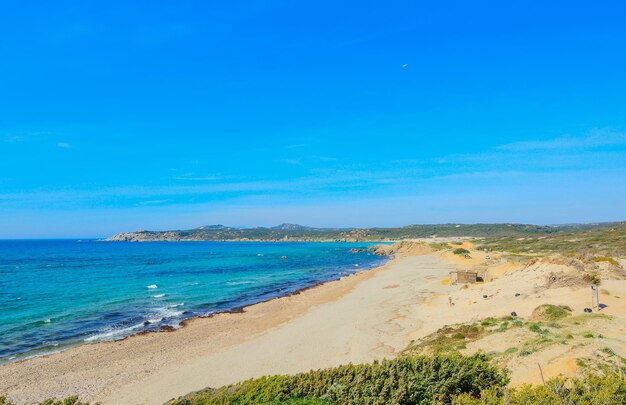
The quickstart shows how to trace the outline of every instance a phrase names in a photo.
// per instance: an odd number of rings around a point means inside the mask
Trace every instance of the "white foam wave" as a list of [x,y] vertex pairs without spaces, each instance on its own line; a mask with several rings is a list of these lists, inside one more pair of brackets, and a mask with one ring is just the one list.
[[153,298],[161,298],[165,297],[165,294],[156,294],[158,295],[154,295]]
[[185,312],[181,310],[176,310],[172,308],[164,307],[162,308],[158,308],[156,311],[157,314],[164,318],[175,318],[180,316]]
[[151,284],[153,285],[149,285],[145,288],[150,289],[156,289],[159,287],[155,284]]
[[227,285],[238,285],[253,284],[256,282],[252,281],[232,281],[230,282],[226,282]]
[[84,339],[85,342],[93,342],[105,340],[113,340],[119,337],[130,334],[131,332],[135,331],[144,327],[144,322],[125,328],[119,329],[109,329],[103,332],[89,337]]

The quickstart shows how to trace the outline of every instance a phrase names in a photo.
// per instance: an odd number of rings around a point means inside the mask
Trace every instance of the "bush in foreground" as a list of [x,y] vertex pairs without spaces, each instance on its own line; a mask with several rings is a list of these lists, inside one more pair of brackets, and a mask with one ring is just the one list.
[[482,353],[467,357],[456,355],[427,357],[423,356],[405,357],[362,365],[348,365],[289,376],[276,376],[253,379],[237,384],[214,389],[208,389],[171,401],[170,405],[247,404],[280,403],[305,404],[415,404],[438,402],[447,402],[457,395],[464,393],[468,398],[477,397],[481,391],[490,388],[502,388],[509,382],[505,372],[491,365],[487,356]]
[[564,405],[583,404],[606,405],[626,404],[626,381],[623,376],[615,373],[607,374],[589,374],[583,378],[573,379],[558,378],[548,381],[545,385],[535,386],[526,385],[516,389],[507,389],[500,387],[495,387],[484,390],[478,398],[466,394],[462,394],[456,397],[450,402],[454,405],[536,405]]

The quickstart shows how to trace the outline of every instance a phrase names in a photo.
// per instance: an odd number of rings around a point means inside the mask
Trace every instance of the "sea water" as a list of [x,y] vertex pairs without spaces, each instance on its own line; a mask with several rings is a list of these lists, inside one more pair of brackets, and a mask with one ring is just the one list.
[[138,243],[61,240],[19,240],[15,241],[0,241],[0,363],[60,350],[77,344],[119,339],[144,331],[158,331],[168,327],[177,327],[183,319],[237,309],[241,307],[291,293],[310,286],[383,264],[388,259],[359,249],[368,247],[365,243],[164,242]]

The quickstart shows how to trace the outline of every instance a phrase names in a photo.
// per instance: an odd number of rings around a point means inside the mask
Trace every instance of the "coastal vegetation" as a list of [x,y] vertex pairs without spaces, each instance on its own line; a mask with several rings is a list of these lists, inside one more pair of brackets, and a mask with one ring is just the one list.
[[402,356],[395,359],[361,365],[347,365],[334,368],[287,376],[263,377],[215,389],[206,389],[169,402],[169,405],[216,404],[310,403],[320,403],[309,401],[326,401],[321,403],[338,404],[398,404],[447,403],[462,392],[469,398],[478,397],[481,391],[490,388],[504,388],[508,382],[506,372],[493,366],[485,354],[477,354],[467,357],[454,354],[445,356]]
[[556,405],[591,404],[605,405],[622,404],[626,403],[626,381],[622,375],[616,372],[608,370],[604,373],[591,373],[579,378],[557,378],[549,380],[545,384],[536,386],[526,385],[519,388],[506,388],[494,387],[481,391],[480,397],[474,397],[464,393],[457,396],[450,403],[454,405],[525,405],[529,404]]
[[506,369],[493,367],[489,355],[475,354],[468,357],[455,354],[428,357],[422,356],[402,356],[396,359],[364,365],[351,365],[288,376],[263,377],[215,389],[207,389],[170,401],[168,405],[255,404],[453,404],[457,405],[542,404],[609,404],[626,403],[626,380],[623,373],[625,364],[618,366],[605,366],[598,370],[586,372],[576,378],[555,378],[547,381],[541,386],[524,385],[518,388],[508,388],[508,373]]
[[605,262],[611,265],[618,265],[614,258],[626,255],[626,223],[622,222],[593,228],[578,228],[564,229],[560,232],[554,232],[549,234],[532,236],[528,235],[523,237],[512,235],[500,237],[488,238],[481,242],[479,249],[490,251],[497,251],[518,254],[535,255],[556,253],[595,262]]

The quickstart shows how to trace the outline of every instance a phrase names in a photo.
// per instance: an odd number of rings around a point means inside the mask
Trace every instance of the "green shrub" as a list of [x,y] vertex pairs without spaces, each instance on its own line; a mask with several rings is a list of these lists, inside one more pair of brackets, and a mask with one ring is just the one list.
[[608,347],[606,347],[602,349],[603,352],[611,356],[615,356],[616,355],[615,351]]
[[572,379],[557,378],[547,381],[545,385],[534,386],[526,385],[519,388],[508,389],[500,387],[489,388],[481,392],[480,398],[473,397],[466,394],[461,394],[452,399],[452,405],[525,405],[536,404],[547,405],[594,404],[603,405],[626,404],[626,381],[623,376],[616,373],[606,374],[588,374],[582,378]]
[[591,284],[600,285],[601,281],[601,280],[597,272],[588,272],[590,273],[586,273],[583,277],[583,280]]
[[602,256],[597,256],[593,258],[594,263],[595,262],[607,262],[612,265],[614,266],[618,266],[619,265],[617,261],[614,259],[610,257]]
[[536,333],[541,334],[546,334],[550,332],[546,329],[541,329],[541,324],[539,323],[534,323],[529,326],[529,328],[530,330]]
[[569,316],[572,310],[569,306],[561,305],[544,304],[537,307],[533,310],[531,317],[535,320],[551,321],[555,321]]
[[461,248],[457,248],[453,250],[453,253],[457,255],[468,255],[470,253],[467,249]]
[[[467,357],[456,355],[427,357],[423,356],[405,357],[362,365],[348,365],[289,376],[277,376],[254,379],[237,384],[214,389],[208,389],[171,401],[170,405],[248,404],[277,403],[290,403],[286,401],[309,401],[320,400],[335,404],[407,404],[430,403],[434,401],[448,401],[453,396],[466,392],[470,397],[479,395],[480,391],[492,386],[503,387],[509,382],[506,372],[498,369],[490,364],[487,356],[482,353]],[[295,403],[321,403],[319,402],[291,402]]]
[[519,356],[522,357],[528,356],[528,355],[532,354],[532,352],[528,350],[523,350],[519,352]]

